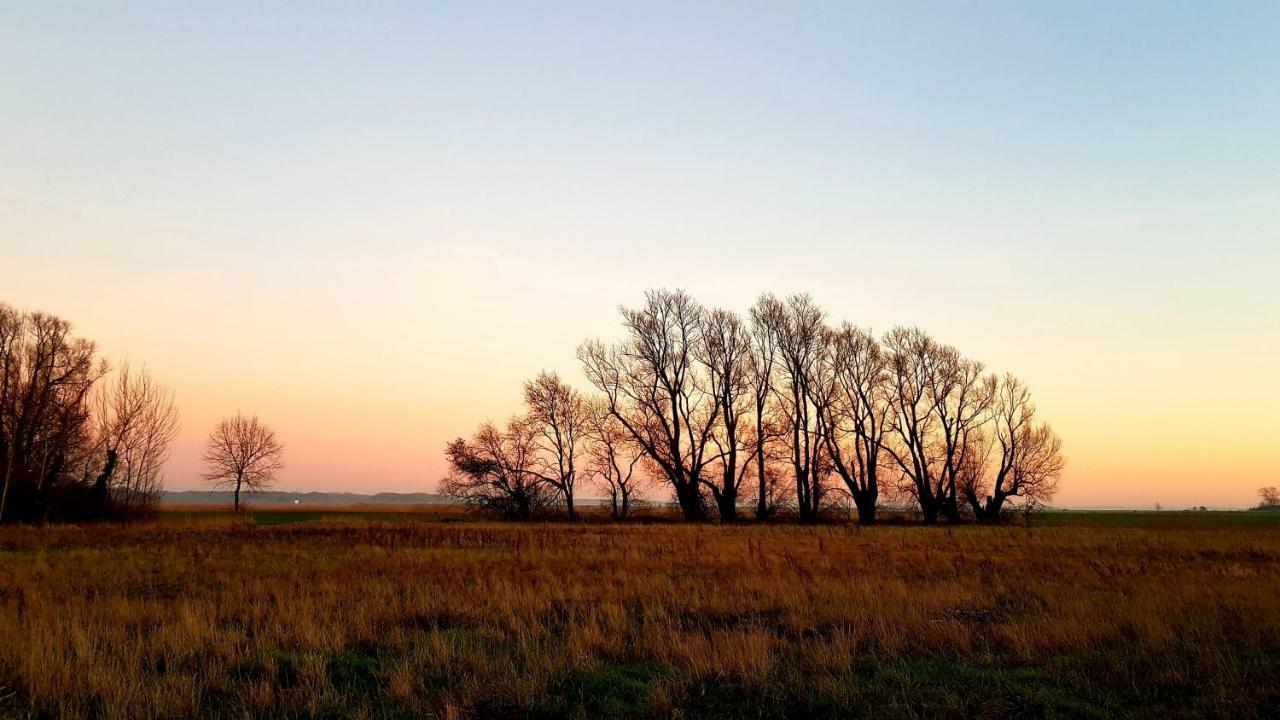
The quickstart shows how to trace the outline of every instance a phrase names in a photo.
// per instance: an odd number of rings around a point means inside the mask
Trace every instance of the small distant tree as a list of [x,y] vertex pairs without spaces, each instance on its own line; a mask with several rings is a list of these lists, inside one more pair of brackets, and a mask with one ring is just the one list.
[[1280,489],[1275,486],[1259,488],[1258,493],[1261,499],[1259,508],[1273,509],[1280,508]]
[[271,486],[277,472],[283,467],[282,459],[283,447],[276,438],[275,433],[255,416],[245,416],[238,413],[234,418],[224,419],[213,430],[209,438],[203,458],[208,469],[202,476],[216,488],[234,487],[234,510],[240,512],[242,490],[257,491]]

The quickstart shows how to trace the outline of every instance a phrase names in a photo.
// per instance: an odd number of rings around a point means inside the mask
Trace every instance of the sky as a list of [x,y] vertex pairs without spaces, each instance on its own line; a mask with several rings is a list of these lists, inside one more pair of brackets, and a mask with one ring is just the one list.
[[1056,504],[1068,506],[1247,506],[1280,475],[1280,5],[1273,2],[487,3],[193,3],[52,2],[0,2],[0,302],[66,316],[111,359],[142,364],[176,393],[184,424],[165,475],[169,489],[200,488],[200,447],[219,417],[251,411],[276,429],[287,448],[282,490],[431,491],[444,473],[444,442],[518,410],[521,382],[545,367],[585,387],[574,349],[586,337],[618,338],[617,306],[638,304],[649,287],[685,288],[706,304],[745,310],[761,292],[810,292],[833,318],[877,330],[916,324],[999,371],[1014,371],[1031,386],[1041,414],[1062,436],[1068,463]]

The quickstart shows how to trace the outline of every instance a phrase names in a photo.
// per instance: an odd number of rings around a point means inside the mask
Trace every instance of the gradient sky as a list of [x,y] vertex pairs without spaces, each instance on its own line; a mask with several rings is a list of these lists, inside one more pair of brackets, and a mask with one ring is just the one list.
[[761,291],[810,291],[831,314],[878,330],[911,323],[1030,383],[1042,413],[1062,434],[1069,462],[1058,504],[1119,506],[1252,505],[1258,486],[1280,483],[1280,3],[1229,2],[641,3],[315,4],[299,15],[296,4],[41,2],[0,4],[0,301],[67,316],[111,358],[143,362],[178,394],[184,429],[167,472],[170,489],[197,488],[202,440],[220,416],[255,411],[286,441],[285,490],[430,491],[444,471],[444,441],[516,410],[522,380],[547,367],[583,383],[573,352],[584,337],[618,335],[617,305],[638,303],[646,287],[684,287],[705,302],[744,310]]

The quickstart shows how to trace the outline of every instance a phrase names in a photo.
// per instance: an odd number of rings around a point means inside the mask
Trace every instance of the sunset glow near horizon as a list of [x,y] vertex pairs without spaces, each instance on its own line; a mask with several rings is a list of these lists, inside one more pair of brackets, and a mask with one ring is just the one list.
[[618,305],[636,306],[650,287],[684,288],[705,304],[745,311],[761,292],[810,292],[831,317],[878,331],[911,324],[1030,385],[1040,412],[1062,436],[1067,463],[1057,506],[1253,505],[1258,487],[1280,483],[1280,33],[1280,7],[1273,3],[1190,4],[952,3],[602,7],[594,4],[435,8],[406,4],[369,12],[327,4],[302,16],[247,4],[239,8],[37,3],[0,10],[0,302],[66,317],[110,359],[144,364],[177,394],[183,429],[165,473],[167,489],[200,489],[200,449],[214,423],[238,410],[258,414],[286,444],[279,490],[431,492],[445,471],[444,443],[519,410],[521,382],[545,367],[586,388],[574,351],[586,337],[619,338]]

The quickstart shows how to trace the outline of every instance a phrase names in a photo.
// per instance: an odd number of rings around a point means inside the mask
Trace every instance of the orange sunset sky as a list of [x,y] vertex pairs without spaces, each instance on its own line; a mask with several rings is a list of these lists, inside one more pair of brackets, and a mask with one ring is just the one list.
[[911,323],[1031,385],[1041,413],[1061,434],[1068,462],[1058,506],[1251,506],[1259,486],[1280,484],[1280,107],[1275,6],[1174,9],[1157,18],[1107,4],[978,5],[962,16],[906,5],[842,5],[791,12],[737,4],[639,14],[568,4],[495,13],[410,6],[370,13],[325,8],[303,17],[263,10],[225,13],[167,6],[0,9],[0,301],[66,316],[110,358],[141,363],[176,392],[184,428],[165,473],[169,489],[200,489],[200,447],[215,421],[238,410],[259,414],[287,445],[281,490],[432,491],[444,471],[444,442],[518,409],[521,382],[546,367],[585,387],[573,351],[587,337],[618,337],[617,305],[636,305],[648,287],[684,287],[705,304],[746,310],[760,292],[810,292],[832,317],[880,330]]

